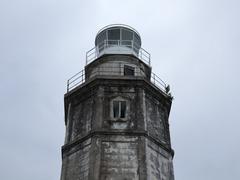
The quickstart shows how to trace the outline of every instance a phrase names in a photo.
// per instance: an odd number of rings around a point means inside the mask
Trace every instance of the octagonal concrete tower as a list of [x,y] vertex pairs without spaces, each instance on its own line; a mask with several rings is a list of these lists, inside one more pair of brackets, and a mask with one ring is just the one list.
[[172,97],[169,91],[169,87],[151,71],[150,60],[150,54],[141,47],[141,38],[138,32],[134,29],[125,25],[111,25],[100,30],[95,39],[95,47],[86,53],[86,65],[84,69],[68,80],[67,91],[64,98],[65,108],[65,122],[66,128],[65,143],[62,148],[62,167],[61,180],[174,180],[173,167],[172,159],[174,154],[171,146],[168,119],[172,101]]

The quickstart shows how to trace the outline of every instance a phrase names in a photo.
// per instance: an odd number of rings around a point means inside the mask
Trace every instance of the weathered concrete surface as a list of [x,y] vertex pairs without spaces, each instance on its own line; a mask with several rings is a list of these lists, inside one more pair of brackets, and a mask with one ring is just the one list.
[[172,156],[164,150],[152,142],[147,139],[146,154],[146,159],[148,179],[153,180],[174,180],[172,157]]
[[86,142],[84,142],[82,147],[74,150],[73,152],[68,152],[63,159],[62,169],[61,180],[64,179],[88,180],[89,174],[89,159],[91,143],[90,144],[90,139]]
[[[172,160],[173,158],[173,152],[171,148],[168,119],[171,106],[172,99],[152,84],[146,78],[128,77],[118,76],[120,77],[108,77],[99,75],[95,78],[65,95],[65,105],[66,139],[65,144],[62,148],[62,153],[63,159],[61,180],[174,180]],[[125,101],[127,106],[126,111],[126,118],[113,118],[113,100]]]
[[130,55],[118,55],[114,54],[116,55],[105,55],[96,60],[89,64],[85,67],[86,76],[86,80],[87,80],[97,75],[105,75],[109,77],[118,75],[123,77],[124,73],[124,65],[128,65],[134,67],[135,71],[134,76],[140,76],[145,77],[150,80],[151,72],[151,67],[150,67],[134,56]]
[[147,130],[151,136],[164,143],[168,146],[170,145],[170,137],[168,127],[168,112],[167,108],[162,101],[157,99],[153,96],[150,93],[149,95],[146,91],[145,104],[146,102],[146,112],[147,126]]
[[102,141],[101,148],[102,148],[101,167],[101,180],[109,180],[113,178],[117,180],[126,179],[138,180],[139,179],[138,170],[138,160],[137,147],[136,138],[132,138],[132,140],[129,138],[124,138],[124,141]]

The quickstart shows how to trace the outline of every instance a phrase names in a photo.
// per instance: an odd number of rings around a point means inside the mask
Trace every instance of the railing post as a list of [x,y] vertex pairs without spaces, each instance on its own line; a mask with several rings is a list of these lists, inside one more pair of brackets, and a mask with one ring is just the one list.
[[67,92],[69,92],[69,80],[67,80]]
[[153,72],[153,79],[154,81],[153,81],[155,85],[155,75]]
[[82,82],[83,84],[83,79],[84,71],[83,69],[81,75],[82,73]]
[[105,50],[107,46],[106,42],[108,41],[104,40],[104,48],[103,52],[105,53]]
[[95,51],[95,55],[94,59],[98,58],[97,57],[97,48],[95,46],[94,51]]
[[151,65],[151,54],[149,54],[149,65]]

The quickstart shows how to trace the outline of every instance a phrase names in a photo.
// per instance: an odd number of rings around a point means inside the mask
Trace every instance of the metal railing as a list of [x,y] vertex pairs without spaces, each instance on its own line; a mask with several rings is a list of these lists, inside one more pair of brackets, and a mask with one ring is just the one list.
[[69,79],[68,78],[67,85],[67,92],[68,92],[88,81],[93,79],[99,76],[117,77],[121,76],[126,77],[131,77],[129,76],[136,77],[142,77],[153,84],[167,94],[169,93],[169,86],[160,78],[154,73],[151,73],[151,77],[147,77],[147,76],[144,71],[139,68],[136,67],[133,75],[126,75],[124,69],[124,67],[99,67],[97,68],[91,69],[87,75],[85,72],[85,70],[80,71]]
[[105,54],[112,54],[116,53],[125,54],[131,54],[137,57],[145,63],[149,65],[150,67],[151,62],[151,58],[150,53],[149,53],[132,40],[104,40],[104,41],[93,48],[86,52],[86,65],[93,61],[99,57]]
[[85,81],[85,70],[81,70],[81,71],[77,73],[70,78],[68,79],[67,84],[67,92],[68,92],[78,86],[84,83]]
[[168,89],[169,85],[168,85],[159,77],[154,73],[152,71],[151,76],[151,77],[150,81],[159,88],[163,90],[167,93],[168,93]]

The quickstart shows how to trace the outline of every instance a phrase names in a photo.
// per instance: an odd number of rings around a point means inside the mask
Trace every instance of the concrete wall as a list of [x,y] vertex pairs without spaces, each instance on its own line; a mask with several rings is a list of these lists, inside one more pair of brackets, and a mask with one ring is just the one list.
[[155,97],[147,92],[146,93],[145,99],[146,107],[146,113],[147,125],[147,129],[150,135],[168,146],[170,145],[170,138],[168,128],[168,112],[167,108],[170,108],[166,106],[165,107],[164,101],[160,99]]
[[82,143],[80,148],[73,148],[71,153],[71,151],[70,151],[64,155],[63,160],[61,178],[61,180],[88,180],[89,178],[89,170],[90,166],[89,161],[90,157],[91,139],[88,139],[86,142]]
[[112,180],[113,178],[116,180],[137,180],[139,179],[138,168],[139,165],[138,160],[138,148],[137,137],[123,137],[118,136],[118,137],[111,138],[112,141],[107,140],[103,140],[101,143],[101,174],[100,179],[103,180]]
[[150,79],[151,71],[151,67],[150,67],[141,61],[136,58],[137,57],[122,55],[115,55],[107,56],[107,55],[100,58],[96,61],[90,64],[85,67],[86,79],[87,80],[94,77],[98,75],[103,75],[111,77],[112,76],[123,76],[124,74],[124,65],[127,65],[132,67],[135,68],[135,76],[146,77],[144,78]]
[[[103,101],[105,106],[102,107],[104,112],[103,117],[103,121],[102,128],[107,131],[112,130],[135,130],[144,128],[143,118],[140,118],[140,116],[143,117],[143,108],[141,103],[139,103],[141,100],[141,96],[142,90],[138,88],[129,86],[131,87],[109,86],[105,86],[104,89],[104,94]],[[124,119],[114,119],[112,116],[112,103],[114,100],[119,99],[119,98],[126,101],[127,103],[126,118]]]
[[[72,94],[65,96],[65,106],[67,110],[67,132],[68,140],[62,149],[63,155],[62,176],[61,180],[134,180],[173,180],[172,156],[168,126],[168,115],[170,110],[171,102],[168,98],[162,95],[160,91],[148,84],[144,80],[108,79],[105,78],[94,81],[78,90]],[[114,119],[112,115],[112,101],[119,98],[127,101],[127,115],[125,119]]]
[[148,179],[151,180],[174,180],[173,167],[172,158],[170,154],[152,142],[147,139],[146,138],[147,143],[146,144],[146,157],[147,171]]
[[93,110],[93,102],[92,98],[89,98],[82,101],[78,104],[74,105],[71,110],[72,131],[70,133],[70,141],[72,141],[77,138],[80,138],[87,135],[91,130],[91,125]]

